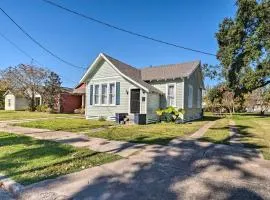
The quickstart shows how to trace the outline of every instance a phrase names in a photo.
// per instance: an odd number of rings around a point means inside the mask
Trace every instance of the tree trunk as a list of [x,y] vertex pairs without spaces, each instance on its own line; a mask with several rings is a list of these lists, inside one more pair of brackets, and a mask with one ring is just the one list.
[[30,106],[30,111],[33,111],[31,112],[35,111],[35,95],[33,91],[31,93]]

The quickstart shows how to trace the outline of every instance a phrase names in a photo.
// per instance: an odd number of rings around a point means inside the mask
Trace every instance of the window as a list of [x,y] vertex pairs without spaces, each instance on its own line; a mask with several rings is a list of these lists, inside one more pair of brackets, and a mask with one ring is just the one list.
[[171,84],[167,86],[167,96],[168,106],[175,106],[175,91],[176,93],[175,88],[175,84]]
[[8,107],[11,107],[11,99],[8,99]]
[[107,84],[102,84],[101,87],[101,104],[107,104]]
[[40,97],[36,97],[35,100],[35,105],[37,106],[41,105],[41,98]]
[[201,108],[201,102],[202,95],[201,91],[203,91],[199,88],[197,92],[197,108]]
[[115,83],[110,83],[109,86],[109,104],[110,104],[114,105],[115,103],[115,96],[116,98],[115,91]]
[[193,87],[194,86],[190,85],[188,87],[188,108],[192,108],[193,106]]
[[99,104],[99,85],[95,85],[94,88],[94,104]]

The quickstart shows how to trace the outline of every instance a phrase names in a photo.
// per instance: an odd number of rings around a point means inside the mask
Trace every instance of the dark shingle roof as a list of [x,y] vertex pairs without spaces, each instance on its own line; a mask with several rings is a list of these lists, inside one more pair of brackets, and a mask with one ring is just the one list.
[[[179,78],[186,77],[193,73],[198,66],[200,65],[200,61],[196,61],[184,63],[167,65],[163,65],[154,67],[150,67],[139,69],[132,67],[132,66],[125,63],[103,53],[102,52],[98,58],[101,56],[106,59],[120,71],[120,72],[133,81],[137,83],[142,87],[146,88],[149,92],[162,93],[160,90],[146,82],[148,81],[157,80],[161,80],[174,79]],[[90,74],[90,67],[88,70],[81,80],[81,83],[83,83],[89,72]]]
[[163,93],[161,91],[151,85],[147,83],[141,79],[141,72],[140,70],[133,67],[116,59],[109,56],[105,54],[103,54],[115,67],[125,75],[129,77],[133,80],[149,90],[149,92]]
[[199,66],[200,62],[201,61],[193,61],[191,62],[175,64],[164,65],[151,67],[142,68],[141,71],[141,76],[142,80],[146,81],[157,80],[175,79],[178,78],[186,77],[193,73],[194,70]]

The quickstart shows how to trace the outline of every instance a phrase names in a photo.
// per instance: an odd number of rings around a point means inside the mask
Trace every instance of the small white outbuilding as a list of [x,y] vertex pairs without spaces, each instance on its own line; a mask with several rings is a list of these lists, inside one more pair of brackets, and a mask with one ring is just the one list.
[[[7,91],[6,91],[4,95],[5,99],[5,110],[26,110],[28,107],[28,102],[26,98],[20,95],[16,95],[9,90]],[[35,101],[36,105],[41,105],[42,101],[41,100],[41,96],[40,94],[36,94],[35,97]]]

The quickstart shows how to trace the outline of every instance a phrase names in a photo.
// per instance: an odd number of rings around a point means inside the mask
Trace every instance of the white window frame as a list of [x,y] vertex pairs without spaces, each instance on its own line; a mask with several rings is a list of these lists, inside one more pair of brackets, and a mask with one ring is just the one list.
[[[108,83],[102,83],[101,85],[100,83],[101,97],[101,105],[107,105],[108,103]],[[104,95],[103,95],[102,88],[104,86],[106,86],[106,90]],[[107,101],[103,102],[103,96],[105,96],[106,96],[106,100]]]
[[194,94],[193,90],[193,86],[189,84],[188,87],[188,108],[193,108],[193,92]]
[[[100,84],[94,84],[94,86],[93,84],[94,88],[93,95],[94,93],[93,98],[93,105],[100,105],[101,100],[100,95]],[[98,96],[98,102],[96,102],[96,86],[98,86],[99,87],[97,92]]]
[[201,108],[202,107],[201,103],[202,95],[201,88],[198,88],[197,93],[197,108]]
[[[116,105],[116,82],[109,82],[108,85],[108,105],[116,106],[114,105]],[[110,85],[113,84],[114,84],[114,99],[113,97],[114,101],[113,100],[111,104],[110,102],[110,95],[113,93],[110,93]]]
[[[93,85],[93,98],[92,96],[93,100],[92,99],[93,103],[93,106],[116,106],[116,81],[112,81],[108,82],[103,82],[94,84],[90,84]],[[102,85],[106,85],[107,86],[107,90],[106,92],[107,98],[106,102],[102,103]],[[110,104],[110,84],[114,84],[114,100],[113,104]],[[98,92],[99,100],[98,98],[98,103],[95,102],[96,91],[95,88],[97,86],[99,87]]]
[[[171,106],[176,107],[176,83],[168,83],[166,86],[166,94],[167,106]],[[174,93],[173,91],[174,95],[174,104],[172,105],[169,104],[170,100],[169,102],[169,98],[168,95],[169,89],[170,86],[174,86]]]

